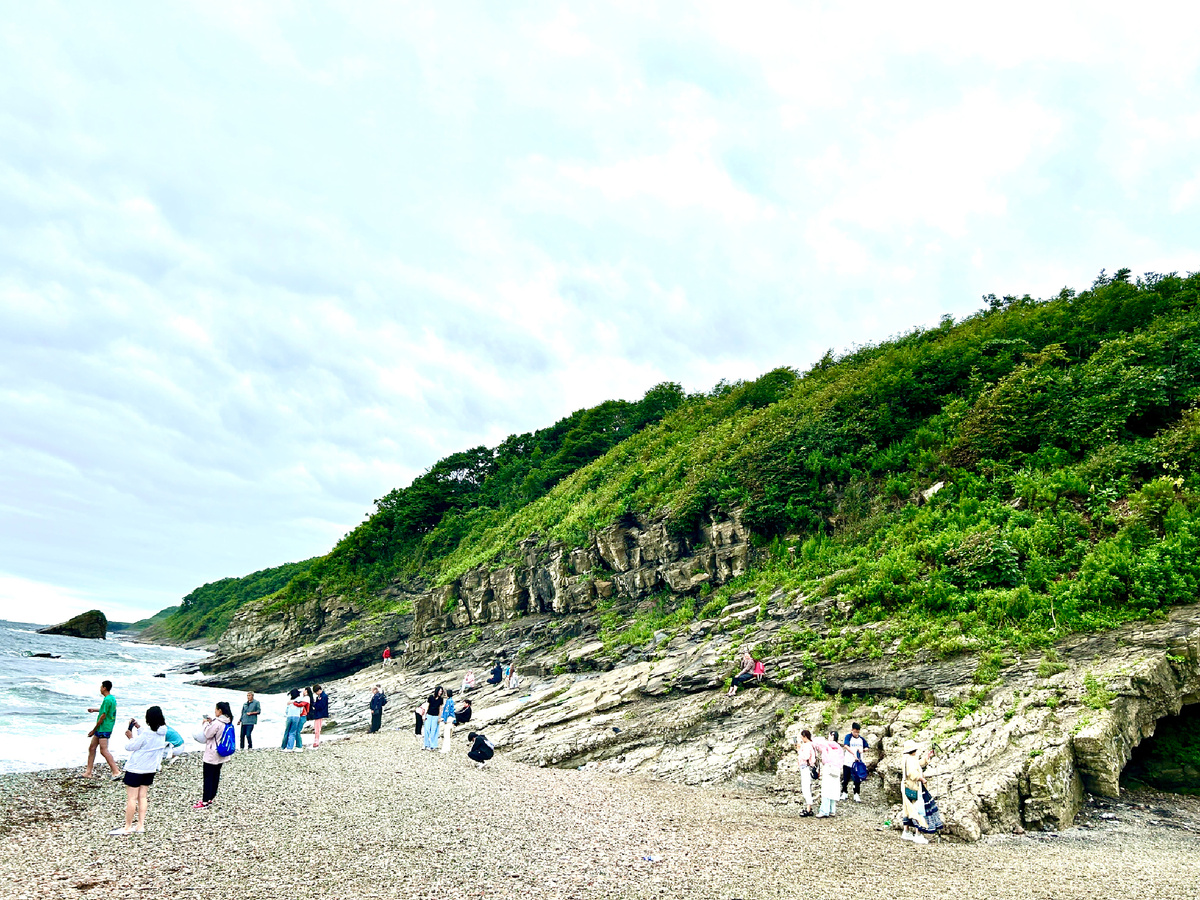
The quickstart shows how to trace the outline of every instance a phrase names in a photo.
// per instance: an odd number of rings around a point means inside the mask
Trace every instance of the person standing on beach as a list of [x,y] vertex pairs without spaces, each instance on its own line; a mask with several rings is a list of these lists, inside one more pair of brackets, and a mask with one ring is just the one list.
[[[448,690],[445,699],[440,717],[441,721],[442,739],[443,743],[442,750],[447,750],[449,742],[453,733],[453,728],[456,723],[455,714],[456,705],[453,690]],[[435,740],[435,750],[437,747],[437,741]]]
[[844,749],[838,741],[838,732],[832,731],[827,738],[818,738],[812,742],[821,756],[821,807],[816,817],[831,817],[836,815],[836,806],[840,788],[840,778]]
[[[215,707],[215,718],[205,715],[203,728],[192,736],[196,741],[205,745],[203,756],[203,786],[202,799],[193,806],[194,809],[204,809],[211,805],[218,792],[222,766],[228,757],[220,754],[219,747],[227,726],[232,730],[232,713],[228,701],[219,701]],[[232,737],[229,746],[232,748]]]
[[289,693],[289,697],[285,709],[285,729],[280,749],[289,752],[301,752],[303,747],[299,732],[303,728],[305,703],[300,697],[300,691],[293,688]]
[[254,691],[247,691],[246,700],[242,708],[239,721],[240,725],[240,749],[253,749],[252,733],[261,712],[261,705],[255,698]]
[[436,750],[437,746],[440,715],[444,697],[444,692],[442,686],[437,686],[426,702],[426,712],[424,720],[423,737],[423,748],[427,750]]
[[312,707],[308,716],[313,721],[314,735],[313,748],[319,747],[322,726],[329,713],[329,699],[321,685],[317,684],[312,687],[313,694]]
[[373,690],[373,694],[370,701],[371,717],[371,722],[369,733],[376,733],[381,729],[383,708],[388,702],[387,698],[382,690],[380,685],[376,684]]
[[861,725],[857,722],[853,722],[851,732],[844,737],[844,755],[840,790],[840,799],[845,800],[848,796],[848,786],[852,779],[854,787],[853,800],[857,802],[861,802],[860,790],[862,781],[862,770],[866,770],[863,753],[869,746],[867,741],[860,733]]
[[392,655],[390,646],[386,646],[382,654],[383,666],[386,670],[392,663]]
[[808,729],[803,729],[801,733],[800,741],[795,745],[801,767],[801,788],[805,803],[805,810],[802,816],[813,816],[813,796],[812,789],[813,773],[817,767],[817,752],[812,740],[812,735]]
[[[148,788],[152,784],[165,748],[167,728],[161,708],[157,705],[147,708],[145,715],[145,730],[135,720],[131,720],[125,734],[128,741],[126,748],[130,753],[125,769],[124,780],[127,794],[124,827],[111,830],[109,835],[125,835],[144,832],[149,803],[148,798]],[[137,828],[132,827],[135,816],[138,820]]]
[[94,728],[87,734],[90,739],[86,768],[83,776],[89,778],[93,776],[94,763],[97,750],[110,767],[112,781],[120,780],[121,776],[115,761],[108,748],[108,743],[115,725],[117,710],[115,698],[111,694],[112,682],[105,680],[101,682],[100,693],[103,699],[99,707],[87,709],[89,713],[98,713]]

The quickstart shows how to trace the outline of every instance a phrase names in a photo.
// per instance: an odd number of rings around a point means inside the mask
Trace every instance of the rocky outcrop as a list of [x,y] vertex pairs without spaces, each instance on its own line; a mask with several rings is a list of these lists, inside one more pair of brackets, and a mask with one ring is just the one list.
[[[726,582],[744,573],[752,560],[748,533],[736,514],[729,519],[711,522],[689,538],[671,535],[663,521],[630,518],[593,534],[586,548],[572,548],[560,542],[523,541],[521,563],[493,570],[486,566],[471,569],[450,584],[424,590],[398,583],[366,602],[339,597],[319,597],[300,604],[272,604],[264,601],[243,606],[233,617],[212,658],[200,665],[205,674],[201,683],[224,687],[272,690],[294,682],[344,674],[377,658],[385,645],[410,643],[410,652],[426,657],[438,648],[440,635],[497,623],[511,623],[528,616],[570,617],[594,612],[599,604],[634,602],[662,589],[683,594]],[[374,608],[412,609],[412,616],[371,612]]]
[[[1137,744],[1152,734],[1161,719],[1200,699],[1200,605],[1175,609],[1166,620],[1063,641],[1053,664],[1041,655],[1007,659],[994,682],[976,684],[979,660],[969,654],[952,660],[884,656],[811,668],[792,647],[794,634],[807,626],[829,633],[820,612],[834,607],[779,593],[765,605],[749,595],[730,604],[718,615],[625,650],[598,638],[594,616],[539,614],[440,634],[414,643],[405,677],[376,667],[335,685],[334,716],[342,728],[364,725],[371,684],[383,677],[396,727],[410,728],[412,710],[436,682],[456,687],[468,668],[481,677],[494,659],[516,659],[526,681],[518,695],[487,687],[479,692],[473,727],[486,727],[488,735],[511,757],[536,765],[583,766],[691,783],[713,783],[737,777],[787,796],[800,789],[794,746],[800,729],[845,731],[853,720],[862,723],[873,747],[868,757],[876,790],[899,804],[899,749],[909,737],[937,750],[927,772],[951,834],[967,840],[1014,830],[1056,830],[1070,826],[1088,793],[1116,797],[1121,772]],[[738,650],[749,643],[769,660],[766,683],[728,698],[724,690]],[[817,682],[858,688],[858,701],[845,701],[850,693],[820,696]]]
[[106,639],[107,627],[107,619],[101,610],[90,610],[57,625],[39,630],[39,634],[59,635],[91,639]]
[[401,645],[412,626],[412,616],[399,613],[374,613],[360,605],[337,598],[318,598],[302,604],[272,608],[262,604],[250,604],[241,608],[220,640],[217,654],[200,663],[197,669],[205,674],[196,681],[203,685],[273,692],[301,684],[345,675],[378,660],[383,645]]

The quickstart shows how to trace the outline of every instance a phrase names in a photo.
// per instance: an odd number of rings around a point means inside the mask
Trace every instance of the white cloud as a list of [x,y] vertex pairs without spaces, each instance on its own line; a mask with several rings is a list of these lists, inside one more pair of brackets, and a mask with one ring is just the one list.
[[209,3],[96,10],[47,3],[14,8],[0,29],[0,571],[80,601],[164,607],[201,582],[323,552],[381,496],[449,452],[550,423],[571,410],[673,378],[696,390],[786,364],[803,367],[825,352],[975,309],[983,292],[1044,294],[1088,284],[1100,267],[1197,268],[1200,135],[1196,11],[1175,9],[1168,27],[1156,10],[861,6],[806,4],[611,5],[596,9],[478,4],[460,8]]

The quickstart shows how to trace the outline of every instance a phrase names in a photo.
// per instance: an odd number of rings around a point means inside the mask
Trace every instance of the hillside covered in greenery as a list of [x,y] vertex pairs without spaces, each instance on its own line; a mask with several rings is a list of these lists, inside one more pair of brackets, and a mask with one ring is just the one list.
[[[804,374],[781,367],[752,382],[719,385],[705,394],[687,395],[676,384],[661,384],[636,403],[613,401],[572,415],[548,428],[449,456],[405,487],[394,490],[326,555],[242,590],[220,582],[197,590],[172,619],[173,634],[213,634],[252,593],[282,605],[329,593],[349,595],[379,607],[382,587],[397,579],[428,585],[446,583],[476,565],[507,565],[529,535],[583,546],[590,532],[631,514],[660,518],[677,534],[696,535],[702,522],[738,509],[764,551],[752,572],[708,597],[663,598],[655,615],[665,625],[715,613],[735,591],[795,588],[812,597],[838,595],[847,626],[836,636],[791,635],[820,658],[879,653],[883,644],[957,650],[1046,643],[1072,630],[1106,627],[1195,599],[1200,578],[1200,310],[1200,274],[1132,277],[1124,269],[1079,293],[1066,289],[1050,300],[989,296],[979,313],[823,359]],[[608,620],[610,635],[630,625]]]
[[139,638],[146,642],[184,643],[196,640],[215,640],[223,633],[236,610],[244,604],[274,594],[309,567],[313,561],[309,560],[265,569],[240,578],[229,577],[198,587],[182,599],[179,607],[170,607],[145,620],[131,625],[129,629],[140,631]]
[[[374,514],[283,590],[281,602],[303,599],[316,589],[368,595],[386,581],[401,576],[442,584],[478,564],[500,565],[515,559],[519,542],[532,534],[582,545],[590,532],[630,513],[662,517],[676,533],[693,533],[704,519],[738,509],[765,547],[769,561],[729,589],[785,587],[843,595],[849,620],[910,622],[872,634],[953,650],[998,641],[1017,644],[1080,628],[1102,627],[1196,598],[1200,567],[1200,412],[1196,407],[1200,369],[1199,275],[1131,277],[1125,269],[1079,293],[1065,289],[1051,300],[992,296],[978,314],[822,360],[803,375],[781,368],[755,380],[688,397],[671,384],[653,390],[638,406],[604,405],[544,431],[448,457],[416,481],[378,501]],[[941,481],[945,486],[926,504],[920,492]],[[586,422],[592,424],[587,441],[569,437]],[[720,606],[722,591],[704,603]]]

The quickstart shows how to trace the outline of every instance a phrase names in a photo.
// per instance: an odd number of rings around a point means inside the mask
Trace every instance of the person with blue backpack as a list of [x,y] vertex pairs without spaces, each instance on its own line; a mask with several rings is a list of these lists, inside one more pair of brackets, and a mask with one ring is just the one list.
[[848,796],[848,786],[852,779],[854,787],[853,800],[861,803],[860,791],[862,782],[866,780],[868,774],[863,754],[869,745],[865,738],[860,734],[860,723],[853,722],[850,733],[846,734],[843,743],[845,748],[840,787],[841,789],[840,799],[845,800]]
[[218,793],[222,765],[231,757],[236,749],[237,741],[230,704],[224,700],[215,705],[215,717],[203,716],[203,728],[192,735],[198,743],[203,743],[205,747],[203,755],[203,786],[202,799],[193,806],[194,809],[204,809],[210,806]]

